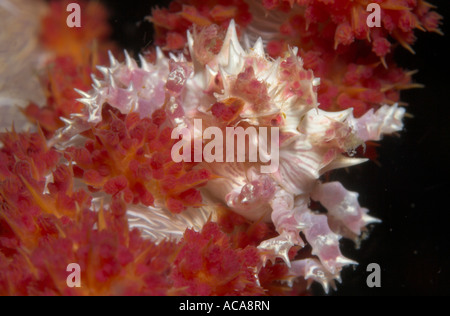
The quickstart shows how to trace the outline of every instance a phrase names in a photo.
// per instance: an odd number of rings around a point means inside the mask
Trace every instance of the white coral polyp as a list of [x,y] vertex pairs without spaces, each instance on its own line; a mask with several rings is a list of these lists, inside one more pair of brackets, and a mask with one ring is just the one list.
[[[201,168],[208,168],[220,178],[209,181],[207,186],[201,189],[205,202],[213,205],[218,201],[251,220],[264,220],[273,222],[279,235],[260,244],[259,249],[264,262],[281,257],[290,268],[291,276],[321,283],[327,292],[339,278],[340,272],[344,266],[357,263],[342,256],[339,246],[340,237],[357,238],[368,224],[379,221],[367,214],[368,210],[359,206],[357,193],[347,191],[339,182],[323,183],[319,179],[324,172],[361,163],[367,159],[351,158],[351,153],[366,141],[379,139],[385,134],[401,130],[404,109],[394,106],[383,105],[375,113],[372,109],[360,118],[354,118],[351,109],[340,112],[328,112],[318,109],[316,89],[320,82],[309,70],[305,70],[296,48],[289,50],[284,57],[273,60],[265,55],[261,39],[257,40],[253,48],[244,51],[238,40],[233,20],[231,22],[220,52],[204,63],[195,57],[196,39],[188,32],[188,43],[192,61],[188,63],[183,56],[166,58],[158,49],[158,60],[153,66],[142,59],[140,68],[127,54],[125,64],[118,63],[111,55],[111,68],[99,67],[105,77],[102,81],[95,78],[94,90],[89,93],[82,93],[83,97],[80,101],[86,104],[86,114],[76,115],[61,134],[70,137],[85,126],[100,121],[102,105],[107,102],[124,113],[137,110],[142,117],[149,116],[156,109],[165,105],[173,124],[191,129],[193,138],[197,140],[202,131],[194,130],[193,118],[202,118],[204,129],[210,126],[224,127],[228,124],[235,126],[278,126],[280,130],[280,164],[278,170],[271,174],[260,174],[259,163],[201,163]],[[243,108],[232,122],[222,122],[211,113],[211,105],[231,98],[242,100]],[[303,246],[310,244],[314,257],[290,262],[288,250],[293,246]],[[328,210],[327,214],[317,214],[308,208],[312,199],[319,202]],[[244,82],[248,82],[259,91],[258,95],[250,94]],[[161,227],[145,227],[150,231]]]

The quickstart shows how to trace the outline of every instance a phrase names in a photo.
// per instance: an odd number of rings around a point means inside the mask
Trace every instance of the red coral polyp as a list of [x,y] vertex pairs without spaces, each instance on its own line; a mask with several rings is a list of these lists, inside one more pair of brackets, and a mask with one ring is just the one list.
[[118,113],[110,114],[109,117],[92,129],[90,138],[83,147],[69,147],[65,153],[66,158],[74,161],[74,174],[82,179],[85,184],[89,186],[92,191],[102,191],[114,197],[121,196],[127,203],[142,204],[148,206],[154,205],[155,200],[166,205],[171,212],[178,213],[189,207],[198,207],[202,205],[202,198],[196,188],[206,183],[212,176],[208,171],[192,169],[194,164],[174,163],[171,158],[171,148],[175,141],[171,139],[172,128],[165,127],[165,114],[159,110],[153,113],[152,119],[146,118],[141,119],[137,113],[126,115]]
[[257,249],[249,246],[243,249],[233,249],[227,236],[221,232],[217,224],[211,223],[207,223],[200,233],[191,230],[187,230],[181,242],[182,246],[174,262],[174,266],[171,275],[177,287],[186,287],[187,294],[192,295],[260,295],[264,293],[261,287],[257,286],[257,280],[255,276],[255,272],[260,262],[260,258]]

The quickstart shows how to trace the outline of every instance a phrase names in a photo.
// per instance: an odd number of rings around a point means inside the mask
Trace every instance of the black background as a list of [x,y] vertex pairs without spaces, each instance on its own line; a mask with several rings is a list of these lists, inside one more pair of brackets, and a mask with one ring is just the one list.
[[[449,68],[450,50],[448,36],[417,31],[418,40],[414,47],[416,54],[412,54],[400,47],[396,53],[396,59],[401,66],[410,70],[418,69],[419,73],[414,76],[414,80],[425,85],[424,89],[410,90],[402,93],[402,101],[409,103],[407,111],[415,117],[405,119],[405,128],[400,137],[385,137],[379,150],[381,167],[371,162],[350,169],[336,172],[332,178],[341,180],[347,188],[360,193],[360,204],[370,209],[372,215],[383,220],[382,224],[375,225],[369,238],[362,243],[361,249],[356,250],[351,242],[342,241],[343,254],[361,263],[356,269],[348,268],[342,272],[343,282],[332,295],[450,295],[450,225],[448,217],[450,197],[449,172],[450,156],[450,113],[449,109],[450,75]],[[152,43],[152,25],[142,20],[155,5],[166,6],[168,1],[120,1],[103,1],[111,10],[111,23],[114,29],[114,38],[123,47],[135,52]],[[373,261],[382,267],[381,288],[368,288],[366,284],[366,266]],[[450,36],[450,32],[446,17],[450,17],[450,3],[446,0],[430,0],[444,17],[443,31]],[[313,294],[324,294],[319,285],[313,287]]]

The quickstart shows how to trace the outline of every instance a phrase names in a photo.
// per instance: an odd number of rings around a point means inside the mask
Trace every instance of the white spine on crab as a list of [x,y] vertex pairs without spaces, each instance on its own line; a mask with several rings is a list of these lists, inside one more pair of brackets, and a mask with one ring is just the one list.
[[265,54],[263,41],[262,41],[261,37],[259,37],[252,48],[254,53],[258,56],[262,58],[265,58]]
[[340,282],[339,274],[333,274],[323,267],[323,266],[317,259],[307,258],[309,259],[298,260],[292,261],[290,269],[288,274],[294,277],[302,277],[308,281],[308,288],[313,281],[317,282],[323,286],[325,293],[328,293],[330,288],[336,289],[335,284],[335,280],[339,280],[337,281]]
[[[303,247],[304,243],[299,234],[305,227],[300,223],[299,218],[301,214],[300,208],[294,208],[294,195],[279,187],[274,197],[270,202],[272,209],[271,219],[275,226],[279,234],[279,235],[273,238],[263,241],[258,247],[262,255],[262,258],[264,265],[267,260],[275,261],[276,258],[282,258],[289,267],[290,265],[290,261],[288,255],[288,253],[292,246],[297,245]],[[305,202],[303,207],[307,207]]]
[[[192,35],[190,31],[188,29],[187,34],[187,44],[189,52],[190,55],[193,63],[194,71],[195,74],[201,74],[203,71],[203,67],[197,59],[195,54],[194,47],[194,40]],[[206,82],[209,83],[209,81]]]
[[163,52],[162,51],[158,45],[156,48],[156,61],[155,65],[158,66],[167,65],[168,61],[166,57],[165,57]]
[[73,89],[79,94],[85,98],[89,98],[90,96],[89,94],[83,91],[76,88]]
[[181,53],[180,53],[177,55],[173,54],[175,53],[169,52],[169,58],[174,61],[177,62],[186,62],[186,60],[183,54]]
[[114,90],[117,89],[117,85],[114,78],[112,73],[111,70],[110,70],[108,74],[108,83],[110,87]]
[[369,224],[379,222],[381,221],[368,215],[368,209],[361,207],[358,202],[358,193],[346,190],[340,182],[321,183],[319,182],[316,186],[311,195],[311,198],[321,203],[328,210],[328,216],[332,216],[337,221],[348,228],[352,232],[357,235],[361,235],[361,229]]
[[105,78],[108,75],[109,71],[109,69],[107,67],[103,66],[96,66],[97,70],[99,70]]
[[191,57],[194,58],[194,50],[193,46],[194,44],[194,40],[190,31],[188,29],[187,34],[187,43],[189,52]]
[[[156,49],[157,56],[155,65],[149,63],[140,55],[141,68],[139,67],[134,59],[125,51],[125,62],[121,63],[117,61],[111,52],[109,51],[110,67],[96,66],[103,76],[103,81],[93,76],[93,90],[89,93],[77,90],[77,91],[83,98],[77,100],[84,104],[89,116],[85,118],[87,122],[95,124],[101,121],[101,113],[104,103],[108,102],[113,107],[117,108],[121,113],[126,114],[133,110],[137,111],[143,116],[148,116],[157,108],[163,104],[165,97],[165,92],[164,87],[169,70],[168,60],[164,56],[159,48]],[[183,60],[183,58],[177,58],[177,60]]]
[[109,58],[110,62],[110,67],[113,68],[117,66],[118,64],[118,62],[115,58],[111,51],[108,51]]
[[176,61],[174,62],[178,62],[179,61],[177,56],[173,53],[171,52],[169,52],[169,57],[170,59]]
[[278,57],[272,64],[268,70],[264,73],[262,75],[261,79],[271,85],[275,85],[278,84],[278,77],[279,67],[281,62],[281,58]]
[[224,70],[230,75],[235,75],[239,74],[242,70],[244,65],[244,60],[241,56],[240,50],[236,48],[232,41],[229,46],[229,50],[228,59],[227,63],[220,65],[225,67]]
[[218,72],[213,70],[212,68],[207,65],[205,67],[205,75],[206,79],[204,83],[204,86],[208,87],[212,86],[215,79],[218,73]]
[[92,101],[90,98],[81,98],[77,99],[77,101],[83,104],[88,107],[89,107]]
[[302,213],[300,217],[300,222],[307,227],[301,231],[304,233],[306,239],[312,248],[312,254],[317,256],[324,267],[332,274],[336,274],[341,270],[343,266],[351,264],[357,264],[356,262],[344,257],[340,252],[339,243],[340,236],[332,232],[328,224],[327,216],[315,214],[308,210]]
[[339,155],[330,163],[321,169],[320,170],[320,175],[321,175],[328,171],[338,169],[350,167],[366,162],[370,159],[364,158],[351,158],[346,156],[340,155]]
[[296,244],[292,239],[297,239],[297,237],[288,232],[284,231],[277,236],[273,238],[263,241],[258,247],[263,265],[264,267],[269,260],[273,264],[275,263],[277,258],[281,258],[286,264],[289,268],[291,266],[291,262],[289,258],[289,252],[292,247]]
[[74,124],[74,121],[73,121],[69,119],[64,117],[60,117],[60,120],[64,122],[66,125],[66,126],[70,126]]
[[125,60],[126,65],[130,71],[136,69],[136,62],[130,56],[126,50],[124,50]]
[[144,57],[140,54],[139,55],[139,61],[140,59],[141,68],[145,71],[149,72],[150,70],[149,64],[147,62]]
[[350,118],[350,123],[355,130],[359,138],[364,141],[371,140],[380,140],[383,134],[390,134],[403,129],[403,125],[402,121],[405,113],[405,108],[399,108],[396,103],[392,106],[384,105],[375,112],[371,109],[359,118]]
[[[218,70],[220,75],[222,79],[223,87],[223,94],[222,98],[225,98],[229,96],[230,94],[230,83],[229,76],[225,69],[221,66],[220,65]],[[216,96],[218,99],[221,97],[216,95]]]
[[91,78],[93,82],[93,88],[95,89],[101,87],[101,81],[97,79],[95,75],[93,74],[91,74]]
[[245,53],[239,42],[237,35],[235,21],[231,20],[224,39],[222,47],[218,55],[217,54],[217,59],[220,65],[227,65],[231,56],[229,56],[230,50],[231,43],[233,45],[237,55],[239,55],[243,56]]

